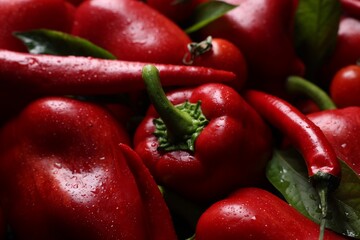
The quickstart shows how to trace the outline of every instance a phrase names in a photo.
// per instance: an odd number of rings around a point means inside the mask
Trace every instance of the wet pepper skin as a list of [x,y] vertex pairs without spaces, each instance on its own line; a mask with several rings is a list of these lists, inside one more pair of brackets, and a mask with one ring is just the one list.
[[360,65],[351,64],[344,67],[339,70],[333,77],[330,83],[329,90],[331,98],[335,104],[338,108],[342,108],[350,106],[360,106]]
[[18,117],[8,123],[0,133],[0,176],[1,204],[6,221],[10,226],[17,239],[59,240],[64,239],[155,239],[176,239],[168,210],[157,186],[138,156],[129,146],[129,137],[122,127],[104,110],[96,105],[72,99],[57,97],[48,97],[32,102]]
[[[196,240],[216,240],[220,239],[235,240],[241,239],[244,240],[250,239],[275,240],[289,239],[310,240],[318,239],[319,231],[319,226],[295,210],[295,209],[279,198],[271,193],[259,188],[243,188],[235,192],[226,199],[219,201],[214,204],[203,213],[198,222],[196,229]],[[326,230],[324,237],[325,240],[346,239],[342,236]]]
[[63,0],[0,0],[0,20],[1,24],[0,35],[0,48],[9,50],[26,52],[27,50],[24,44],[18,39],[13,36],[13,31],[22,31],[40,28],[46,28],[65,32],[69,33],[71,30],[73,22],[75,10],[74,6]]
[[308,116],[310,120],[314,122],[324,133],[326,137],[329,141],[333,147],[338,157],[350,166],[356,173],[360,174],[360,152],[358,151],[360,143],[359,135],[360,133],[360,107],[354,107],[348,107],[340,109],[328,110],[309,114]]
[[328,58],[328,62],[324,65],[321,71],[320,75],[323,80],[325,86],[330,83],[335,74],[341,69],[349,65],[354,65],[358,60],[360,53],[360,48],[358,44],[360,40],[360,20],[355,18],[344,15],[339,22],[339,26],[336,45],[332,55]]
[[154,134],[155,128],[153,121],[158,115],[154,108],[150,107],[146,116],[137,129],[134,138],[134,149],[141,157],[158,183],[180,193],[190,199],[197,201],[209,201],[223,196],[238,187],[258,184],[262,182],[266,163],[271,153],[271,133],[268,127],[259,116],[243,99],[235,90],[222,84],[210,84],[202,85],[196,88],[179,90],[167,94],[167,98],[175,105],[183,103],[187,100],[191,103],[201,102],[201,109],[203,114],[209,121],[195,141],[194,151],[177,150],[166,152],[158,150],[159,143],[157,138]]
[[293,27],[294,17],[298,1],[296,0],[280,0],[276,1],[268,0],[225,0],[225,2],[238,6],[220,18],[209,24],[199,31],[202,39],[210,35],[215,38],[223,38],[235,44],[243,53],[248,64],[249,70],[249,79],[248,84],[256,88],[260,87],[269,91],[281,94],[284,81],[288,75],[303,75],[303,65],[300,60],[296,55],[293,43]]
[[74,26],[72,32],[75,35],[85,38],[106,49],[116,56],[119,60],[141,61],[155,63],[182,64],[182,59],[187,50],[186,45],[191,42],[187,34],[182,30],[173,22],[157,11],[141,1],[129,0],[94,0],[90,1],[86,1],[77,8],[75,15]]

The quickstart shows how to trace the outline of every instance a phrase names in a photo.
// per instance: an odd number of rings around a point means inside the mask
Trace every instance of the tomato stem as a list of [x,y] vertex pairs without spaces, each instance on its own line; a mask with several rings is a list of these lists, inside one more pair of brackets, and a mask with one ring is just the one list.
[[184,55],[183,62],[184,64],[189,65],[193,64],[195,60],[195,58],[211,50],[212,48],[212,37],[210,36],[209,35],[206,39],[200,42],[193,42],[188,44],[187,49],[188,47],[188,52]]

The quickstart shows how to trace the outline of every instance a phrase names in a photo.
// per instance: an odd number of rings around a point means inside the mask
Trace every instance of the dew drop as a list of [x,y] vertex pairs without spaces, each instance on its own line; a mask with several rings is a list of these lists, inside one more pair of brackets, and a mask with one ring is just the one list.
[[62,168],[62,164],[57,162],[55,164],[54,162],[54,167],[58,169],[61,169]]

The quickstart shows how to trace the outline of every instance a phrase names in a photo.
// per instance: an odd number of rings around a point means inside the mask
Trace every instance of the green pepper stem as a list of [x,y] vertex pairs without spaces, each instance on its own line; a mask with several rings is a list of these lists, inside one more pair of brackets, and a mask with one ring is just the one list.
[[328,214],[328,202],[329,194],[337,188],[340,183],[340,178],[337,177],[328,173],[325,173],[320,171],[313,175],[311,179],[313,182],[320,199],[321,216],[320,223],[320,227],[319,240],[323,240],[325,231],[327,214]]
[[165,124],[170,142],[176,142],[180,141],[187,135],[192,134],[195,130],[195,128],[192,117],[187,113],[178,109],[168,100],[164,91],[161,85],[158,69],[153,65],[145,65],[142,70],[142,76],[145,83],[146,89],[150,99],[156,110],[161,118]]
[[332,100],[326,92],[322,89],[313,83],[303,78],[296,76],[290,76],[287,80],[286,86],[288,91],[294,93],[299,93],[303,94],[313,100],[321,110],[325,110],[336,109],[336,106]]
[[327,187],[325,187],[317,189],[320,199],[321,214],[320,225],[319,240],[323,240],[324,238],[325,228],[326,224],[327,210],[327,201],[328,191]]

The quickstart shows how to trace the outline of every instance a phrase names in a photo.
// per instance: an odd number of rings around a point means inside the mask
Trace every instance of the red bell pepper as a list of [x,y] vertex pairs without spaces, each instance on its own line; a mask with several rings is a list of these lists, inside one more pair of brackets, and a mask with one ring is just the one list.
[[[307,218],[300,213],[294,208],[278,197],[267,191],[257,188],[243,188],[235,192],[225,199],[217,202],[212,205],[202,214],[197,224],[195,238],[197,240],[216,240],[220,239],[235,240],[259,239],[264,240],[297,239],[303,239],[313,240],[318,239],[319,232],[318,225]],[[347,239],[346,238],[326,229],[324,239],[329,240]]]
[[333,77],[340,69],[349,65],[355,64],[359,60],[360,52],[359,42],[360,40],[360,20],[346,16],[344,16],[340,21],[336,45],[334,50],[331,56],[330,55],[327,62],[326,62],[321,70],[321,76],[324,86],[328,86],[330,82]]
[[134,138],[134,149],[141,157],[158,183],[194,201],[210,201],[221,197],[238,187],[261,184],[264,179],[265,166],[272,152],[272,143],[271,131],[260,117],[243,99],[234,89],[225,85],[212,83],[202,85],[196,88],[176,90],[166,96],[161,87],[157,69],[151,65],[144,67],[143,74],[150,99],[153,104],[144,119],[136,130]]
[[[0,50],[0,91],[7,93],[38,94],[44,94],[49,95],[53,94],[68,95],[92,95],[122,93],[131,91],[144,89],[145,87],[141,74],[142,67],[148,63],[142,62],[135,62],[92,58],[88,57],[39,55],[20,53],[4,50]],[[233,81],[238,81],[235,74],[231,72],[202,67],[162,64],[156,64],[161,73],[162,83],[165,86],[175,86],[198,85],[210,82],[217,82],[230,83]]]
[[75,15],[74,26],[72,34],[87,39],[112,53],[119,59],[123,60],[148,62],[155,63],[182,64],[182,58],[186,51],[186,45],[191,41],[188,35],[182,29],[169,19],[142,1],[135,0],[93,0],[91,1],[86,1],[77,8]]
[[322,111],[314,113],[307,115],[310,120],[312,121],[322,130],[326,137],[334,148],[337,156],[347,164],[351,168],[360,175],[360,157],[359,146],[360,142],[358,137],[360,133],[360,120],[358,117],[360,114],[360,107],[354,107],[348,107],[340,109]]
[[13,32],[18,31],[24,31],[34,29],[45,28],[70,33],[72,28],[75,10],[74,6],[64,0],[13,0],[9,1],[3,0],[0,3],[0,20],[1,24],[0,39],[0,49],[6,49],[16,51],[21,51],[26,52],[27,50],[23,43],[13,36]]
[[137,154],[128,146],[129,138],[124,129],[102,108],[97,105],[63,97],[49,97],[40,99],[29,104],[19,116],[7,124],[0,133],[0,201],[6,220],[17,239],[35,239],[39,240],[64,239],[156,239],[171,240],[176,238],[169,211],[155,182]]

